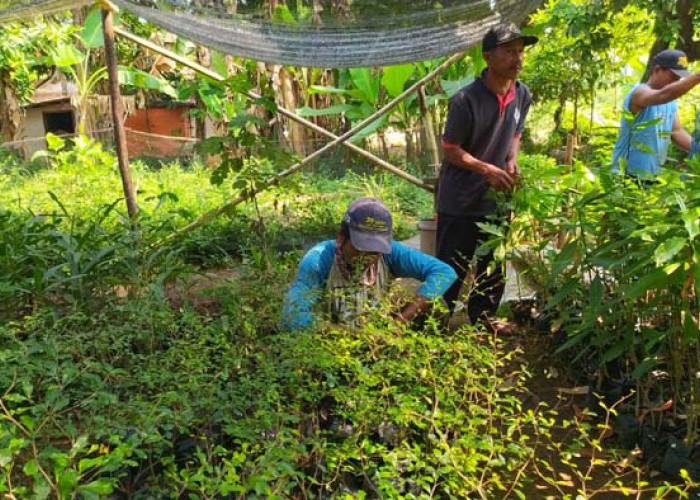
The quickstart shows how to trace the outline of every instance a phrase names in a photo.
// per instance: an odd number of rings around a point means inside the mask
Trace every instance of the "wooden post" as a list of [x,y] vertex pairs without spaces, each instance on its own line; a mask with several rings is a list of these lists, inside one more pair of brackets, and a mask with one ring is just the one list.
[[114,37],[113,10],[103,6],[102,13],[104,40],[106,63],[108,72],[111,107],[117,156],[129,217],[133,219],[138,211],[134,190],[129,167],[128,154],[125,131],[122,121],[123,117],[123,108],[119,85]]
[[[567,139],[566,149],[564,163],[569,166],[573,166],[573,156],[576,143],[576,136],[574,132],[568,134]],[[569,168],[569,172],[571,171]]]

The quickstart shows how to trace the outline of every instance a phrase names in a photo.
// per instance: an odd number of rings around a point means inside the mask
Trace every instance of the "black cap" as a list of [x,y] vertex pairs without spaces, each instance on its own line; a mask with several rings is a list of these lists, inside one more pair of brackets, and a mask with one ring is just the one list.
[[500,25],[492,28],[486,33],[482,41],[482,52],[490,51],[500,45],[514,40],[521,39],[525,46],[532,45],[538,42],[538,37],[522,34],[517,27],[512,23],[510,24]]
[[653,65],[657,65],[666,68],[670,70],[681,78],[691,75],[687,68],[688,63],[686,54],[682,50],[668,49],[656,54],[653,58]]

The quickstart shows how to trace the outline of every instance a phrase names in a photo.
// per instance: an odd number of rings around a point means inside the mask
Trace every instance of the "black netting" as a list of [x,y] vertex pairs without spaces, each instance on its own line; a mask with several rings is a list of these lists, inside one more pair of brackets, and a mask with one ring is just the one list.
[[305,2],[311,6],[302,10],[303,2],[296,2],[295,11],[286,7],[265,13],[263,2],[223,2],[219,0],[188,1],[176,0],[115,0],[118,5],[167,30],[222,52],[256,60],[298,66],[336,67],[383,66],[430,59],[468,49],[477,44],[491,26],[505,22],[521,23],[541,2],[537,0],[455,0],[445,2],[409,2],[396,0],[348,2]]
[[50,14],[71,9],[75,9],[93,2],[93,0],[12,0],[10,1],[0,2],[0,24],[12,21],[28,20],[40,14]]
[[[508,22],[519,24],[540,4],[542,0],[381,0],[297,0],[288,4],[281,2],[272,10],[269,1],[255,0],[114,0],[115,4],[162,28],[208,47],[236,56],[262,61],[297,66],[338,67],[383,66],[432,59],[448,54],[466,50],[477,44],[489,28],[497,24]],[[89,2],[61,0],[21,0],[3,9],[0,2],[0,22],[21,17],[28,18],[37,13],[76,7]]]

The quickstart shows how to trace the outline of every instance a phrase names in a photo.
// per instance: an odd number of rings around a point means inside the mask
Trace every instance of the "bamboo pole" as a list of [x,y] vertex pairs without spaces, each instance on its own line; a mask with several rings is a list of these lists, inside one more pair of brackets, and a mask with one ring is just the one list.
[[119,86],[117,66],[117,59],[114,42],[114,32],[113,11],[114,7],[109,4],[102,3],[102,17],[106,63],[109,79],[109,88],[116,149],[120,173],[129,217],[133,219],[138,211],[134,189],[129,168],[128,152],[123,121],[123,108]]
[[[126,31],[119,27],[115,27],[115,33],[148,49],[165,56],[206,76],[220,82],[226,80],[223,76],[182,56]],[[413,184],[432,193],[434,188],[401,169],[350,142],[342,142],[344,146],[368,160],[380,168],[384,169]],[[329,131],[283,107],[278,107],[277,111],[284,116],[305,126],[331,139],[335,140],[339,137]],[[245,95],[254,100],[260,99],[260,95],[248,90]]]
[[[313,160],[337,145],[345,141],[375,121],[384,116],[392,109],[406,99],[419,88],[427,82],[432,80],[456,61],[464,55],[458,52],[446,60],[427,75],[414,84],[369,117],[363,120],[348,131],[292,166],[265,182],[264,189],[276,184],[282,179],[298,171],[307,165]],[[261,190],[251,190],[218,208],[205,213],[197,220],[171,234],[160,243],[168,242],[206,223],[258,193]]]

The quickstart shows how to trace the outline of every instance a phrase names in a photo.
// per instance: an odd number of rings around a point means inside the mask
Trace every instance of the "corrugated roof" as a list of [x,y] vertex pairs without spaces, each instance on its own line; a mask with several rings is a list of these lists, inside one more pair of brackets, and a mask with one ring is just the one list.
[[54,77],[36,89],[31,101],[27,106],[34,106],[68,99],[77,94],[77,87],[74,82],[67,81],[65,78],[58,77]]

